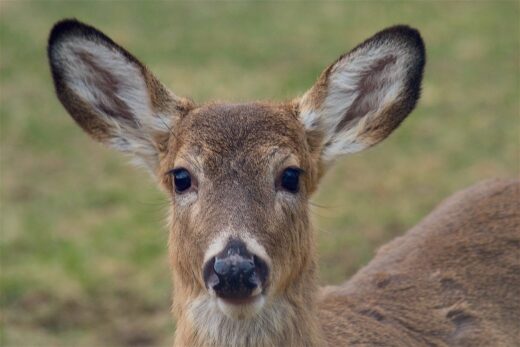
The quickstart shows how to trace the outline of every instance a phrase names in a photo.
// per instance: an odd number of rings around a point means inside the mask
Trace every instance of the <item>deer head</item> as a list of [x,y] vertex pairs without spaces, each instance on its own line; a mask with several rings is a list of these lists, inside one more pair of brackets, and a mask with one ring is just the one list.
[[75,121],[93,138],[131,156],[150,171],[171,199],[170,252],[174,282],[174,308],[178,321],[177,335],[195,345],[218,340],[226,329],[255,328],[259,323],[264,344],[286,341],[299,333],[309,334],[317,328],[307,317],[313,315],[316,286],[313,232],[309,222],[308,201],[324,172],[338,156],[357,152],[370,147],[387,137],[413,109],[418,99],[425,60],[423,43],[417,31],[405,26],[397,26],[381,31],[338,59],[323,72],[313,87],[301,97],[282,103],[214,103],[198,105],[173,93],[160,83],[142,63],[98,30],[74,20],[65,20],[55,26],[49,39],[48,54],[58,97]]

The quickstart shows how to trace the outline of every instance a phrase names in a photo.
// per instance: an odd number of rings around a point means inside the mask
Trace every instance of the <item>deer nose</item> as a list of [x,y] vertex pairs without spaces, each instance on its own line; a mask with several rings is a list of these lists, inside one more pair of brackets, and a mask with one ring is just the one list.
[[204,278],[207,288],[213,290],[218,297],[237,302],[259,294],[265,284],[267,273],[267,265],[258,257],[250,253],[243,242],[232,238],[228,243],[223,251],[206,263],[204,267]]

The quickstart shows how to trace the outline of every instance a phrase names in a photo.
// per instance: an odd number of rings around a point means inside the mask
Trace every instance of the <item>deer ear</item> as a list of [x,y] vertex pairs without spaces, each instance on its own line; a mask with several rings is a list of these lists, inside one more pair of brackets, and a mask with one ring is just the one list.
[[74,20],[64,20],[56,24],[51,32],[48,44],[48,56],[57,95],[65,108],[79,125],[90,135],[97,140],[126,153],[132,154],[137,162],[144,164],[150,171],[155,171],[159,163],[159,154],[168,138],[177,119],[191,107],[190,102],[171,93],[133,56],[102,33],[94,28]]
[[316,83],[299,101],[300,118],[309,134],[319,138],[318,145],[322,160],[327,163],[342,154],[354,153],[374,145],[386,138],[404,119],[414,108],[419,97],[425,58],[425,52],[423,42],[418,31],[406,26],[395,26],[382,31],[367,40],[348,53],[343,55],[323,72]]

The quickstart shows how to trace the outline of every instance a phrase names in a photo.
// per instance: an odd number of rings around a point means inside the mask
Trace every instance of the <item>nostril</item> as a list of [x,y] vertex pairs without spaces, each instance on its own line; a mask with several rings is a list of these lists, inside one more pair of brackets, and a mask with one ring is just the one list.
[[264,287],[267,284],[269,275],[269,268],[266,262],[259,257],[255,255],[253,258],[254,263],[255,275],[257,276],[257,280],[259,283],[263,283]]
[[203,268],[203,278],[207,288],[214,288],[219,283],[219,279],[217,275],[214,270],[215,258],[213,258],[206,262],[206,263]]
[[256,271],[253,271],[248,277],[247,275],[247,280],[245,281],[245,285],[248,289],[253,290],[260,286],[261,282],[259,279],[257,274]]
[[219,276],[218,278],[217,274],[213,273],[205,280],[206,284],[206,287],[209,289],[215,289],[220,283]]

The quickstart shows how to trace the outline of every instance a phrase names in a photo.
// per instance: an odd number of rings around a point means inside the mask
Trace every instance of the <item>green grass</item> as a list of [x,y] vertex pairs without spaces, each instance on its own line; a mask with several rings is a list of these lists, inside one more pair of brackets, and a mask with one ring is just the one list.
[[325,178],[312,208],[319,240],[321,275],[323,283],[340,283],[373,257],[375,248],[415,224],[444,197],[461,188],[488,177],[519,175],[519,6],[517,2],[330,2],[322,4],[308,2],[200,3],[156,1],[106,2],[0,1],[1,230],[0,251],[1,262],[0,303],[2,307],[0,341],[1,346],[90,346],[171,345],[174,325],[169,313],[171,287],[167,256],[166,201],[145,173],[131,167],[122,157],[90,141],[73,122],[55,98],[46,59],[46,38],[53,23],[64,17],[75,17],[99,27],[143,60],[175,92],[201,102],[215,99],[237,101],[265,99],[284,100],[305,92],[322,69],[342,53],[380,29],[396,23],[406,23],[420,28],[429,52],[423,94],[417,109],[394,135],[371,151],[341,160]]

